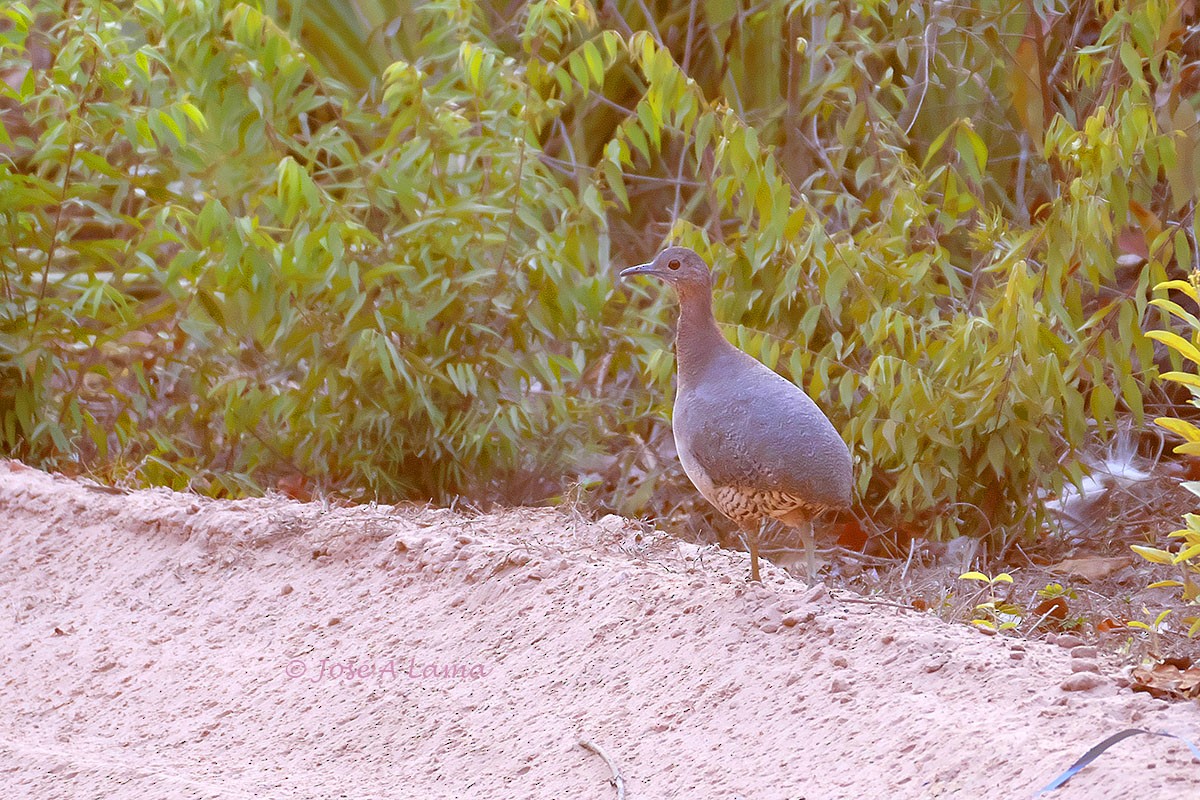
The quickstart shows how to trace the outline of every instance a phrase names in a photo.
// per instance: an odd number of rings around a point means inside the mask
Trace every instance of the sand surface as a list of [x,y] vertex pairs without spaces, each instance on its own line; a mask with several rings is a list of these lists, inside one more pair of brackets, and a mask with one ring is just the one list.
[[[990,636],[913,611],[846,601],[764,565],[766,586],[747,585],[745,555],[691,545],[611,516],[596,524],[555,511],[521,509],[484,515],[382,506],[339,509],[275,498],[222,502],[159,490],[113,495],[9,462],[0,462],[0,797],[42,798],[617,798],[609,763],[578,741],[595,743],[620,773],[627,799],[1028,798],[1101,738],[1130,726],[1200,735],[1200,705],[1159,701],[1124,688],[1119,671],[1087,650]],[[1200,796],[1200,765],[1180,743],[1155,736],[1127,739],[1049,798],[1180,798]]]

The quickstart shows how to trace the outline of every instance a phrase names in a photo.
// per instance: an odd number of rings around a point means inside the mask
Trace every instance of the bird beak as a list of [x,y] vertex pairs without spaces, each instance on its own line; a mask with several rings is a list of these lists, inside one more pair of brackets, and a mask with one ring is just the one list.
[[654,268],[653,261],[643,264],[627,268],[620,272],[619,276],[624,279],[637,275],[656,275],[657,271]]

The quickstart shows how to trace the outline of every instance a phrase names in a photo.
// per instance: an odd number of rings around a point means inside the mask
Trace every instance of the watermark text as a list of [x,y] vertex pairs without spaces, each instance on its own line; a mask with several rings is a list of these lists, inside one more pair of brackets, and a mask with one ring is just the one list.
[[479,662],[450,662],[420,661],[415,657],[386,659],[360,659],[354,658],[339,660],[324,658],[319,660],[298,658],[290,660],[284,667],[284,673],[288,678],[316,683],[327,681],[364,681],[374,679],[379,681],[400,679],[409,680],[448,681],[477,680],[490,674],[493,668]]

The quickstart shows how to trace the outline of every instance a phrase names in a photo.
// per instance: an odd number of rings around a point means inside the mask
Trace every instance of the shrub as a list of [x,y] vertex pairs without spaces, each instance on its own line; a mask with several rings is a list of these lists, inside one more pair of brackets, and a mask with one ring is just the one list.
[[[641,3],[529,2],[515,22],[489,3],[436,2],[403,15],[366,1],[348,18],[331,3],[279,4],[276,19],[247,4],[196,0],[177,6],[146,0],[129,5],[11,6],[0,62],[18,73],[4,124],[20,119],[33,132],[0,140],[14,155],[0,170],[0,244],[6,301],[0,333],[5,448],[37,462],[136,473],[140,480],[235,492],[294,473],[326,486],[396,498],[493,493],[530,500],[576,478],[625,514],[666,509],[688,495],[668,447],[669,300],[630,305],[608,267],[646,259],[666,239],[696,247],[718,266],[718,314],[737,343],[810,390],[855,447],[862,500],[876,516],[938,537],[964,531],[1001,540],[1037,530],[1040,494],[1082,474],[1074,455],[1128,413],[1140,420],[1146,378],[1154,373],[1145,291],[1191,250],[1174,230],[1187,213],[1195,163],[1176,131],[1192,126],[1181,13],[1165,2],[1072,7],[1066,15],[1016,2],[893,10],[888,4],[769,3],[751,12],[692,4],[649,13]],[[52,52],[50,68],[33,68],[36,47]]]
[[[858,451],[860,493],[874,512],[935,537],[967,531],[1000,539],[1037,530],[1041,492],[1082,476],[1074,454],[1114,430],[1119,413],[1141,420],[1143,380],[1155,370],[1150,342],[1140,336],[1149,282],[1162,279],[1177,252],[1159,216],[1186,213],[1185,184],[1156,185],[1160,168],[1181,181],[1172,129],[1160,131],[1151,82],[1176,86],[1182,61],[1168,45],[1181,23],[1163,3],[1121,10],[1081,8],[1053,22],[1065,29],[1094,31],[1085,52],[1037,38],[1038,54],[1021,37],[1046,22],[1009,3],[932,19],[892,13],[887,6],[805,3],[721,21],[695,13],[671,15],[654,29],[662,40],[683,44],[667,51],[642,31],[628,40],[632,72],[618,61],[598,79],[588,48],[604,56],[607,32],[579,25],[554,33],[555,41],[574,38],[575,50],[529,72],[548,75],[538,90],[570,106],[576,139],[594,129],[596,112],[617,113],[608,142],[590,147],[592,176],[624,210],[615,225],[642,225],[646,207],[672,210],[671,238],[707,254],[720,268],[717,312],[738,344],[807,388],[831,414]],[[647,372],[661,386],[670,367],[655,350],[642,357]],[[712,49],[721,40],[756,68],[744,70]],[[1007,116],[997,120],[980,109],[999,96]],[[661,176],[669,185],[646,189],[645,175]],[[1147,234],[1130,241],[1130,226],[1143,223]],[[597,92],[619,96],[617,112]],[[972,118],[953,112],[961,105],[978,110]],[[1029,74],[1012,78],[1012,62]],[[640,186],[641,203],[625,201]],[[547,149],[566,142],[549,135]],[[729,67],[714,80],[712,66]]]
[[148,482],[232,492],[294,471],[326,485],[396,496],[429,497],[484,490],[532,465],[546,471],[594,442],[584,370],[613,341],[604,333],[611,282],[598,269],[603,225],[594,208],[578,202],[534,156],[527,96],[515,66],[482,43],[463,41],[461,50],[389,69],[380,103],[359,109],[343,87],[314,75],[304,54],[266,17],[251,7],[198,1],[186,4],[86,5],[53,20],[39,40],[40,14],[18,5],[4,13],[17,24],[5,53],[10,62],[38,40],[55,49],[52,70],[29,70],[12,96],[32,135],[14,140],[22,159],[1,166],[5,261],[4,366],[17,384],[3,430],[9,451],[52,465],[77,460],[91,469],[127,469]]

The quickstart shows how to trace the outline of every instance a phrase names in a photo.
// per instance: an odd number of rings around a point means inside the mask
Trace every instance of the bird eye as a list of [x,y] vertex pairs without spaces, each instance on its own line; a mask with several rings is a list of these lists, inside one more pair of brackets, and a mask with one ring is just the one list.
[[668,264],[668,268],[671,270],[678,270],[680,267],[680,260],[671,260]]

